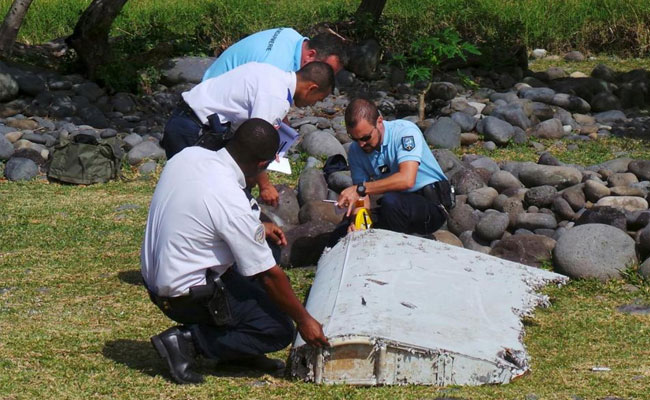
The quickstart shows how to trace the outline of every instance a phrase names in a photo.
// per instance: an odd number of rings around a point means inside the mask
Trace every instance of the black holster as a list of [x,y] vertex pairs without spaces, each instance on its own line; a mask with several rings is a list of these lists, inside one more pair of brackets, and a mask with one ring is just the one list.
[[208,116],[209,128],[210,129],[202,128],[202,133],[197,141],[195,145],[211,150],[216,151],[224,147],[232,137],[234,133],[232,131],[230,122],[223,124],[221,122],[218,115],[216,113]]
[[442,205],[447,210],[451,210],[455,205],[455,192],[448,180],[441,180],[425,186],[421,189],[419,191],[426,199],[433,202],[438,205]]

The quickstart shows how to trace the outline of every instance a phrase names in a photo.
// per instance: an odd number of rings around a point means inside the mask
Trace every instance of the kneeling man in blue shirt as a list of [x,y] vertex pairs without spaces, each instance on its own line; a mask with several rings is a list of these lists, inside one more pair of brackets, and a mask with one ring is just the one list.
[[[353,185],[343,190],[338,199],[338,206],[348,208],[348,217],[352,214],[357,202],[369,195],[383,195],[379,202],[380,206],[375,216],[374,227],[405,233],[429,234],[440,228],[446,220],[447,208],[451,207],[453,193],[450,185],[433,154],[427,145],[419,128],[411,122],[403,120],[384,121],[375,104],[365,99],[358,98],[352,101],[347,108],[345,114],[345,121],[348,134],[354,142],[349,148],[349,161]],[[349,230],[354,230],[354,224],[350,224]]]

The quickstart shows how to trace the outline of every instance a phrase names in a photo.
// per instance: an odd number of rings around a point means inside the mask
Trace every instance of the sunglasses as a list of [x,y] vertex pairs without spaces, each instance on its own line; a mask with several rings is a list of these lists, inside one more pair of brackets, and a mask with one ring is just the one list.
[[377,128],[375,127],[372,128],[371,132],[364,136],[359,138],[355,138],[352,136],[348,134],[348,135],[350,138],[352,140],[356,142],[368,142],[372,137],[372,135]]

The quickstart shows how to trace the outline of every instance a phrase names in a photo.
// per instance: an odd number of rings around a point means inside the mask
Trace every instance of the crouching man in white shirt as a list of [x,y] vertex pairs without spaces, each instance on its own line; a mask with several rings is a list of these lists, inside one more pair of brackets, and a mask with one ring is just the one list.
[[182,324],[151,337],[154,348],[167,363],[173,380],[179,383],[200,383],[204,377],[191,369],[195,358],[198,354],[224,362],[242,362],[268,371],[284,367],[281,361],[266,358],[265,354],[282,349],[292,342],[295,332],[292,320],[297,324],[297,330],[306,342],[317,347],[329,345],[320,324],[309,314],[295,295],[285,274],[276,263],[266,242],[267,237],[279,244],[287,244],[282,230],[273,224],[260,222],[258,205],[245,194],[245,179],[260,174],[274,158],[279,146],[278,134],[271,124],[261,119],[252,119],[241,124],[226,147],[216,152],[199,147],[185,149],[168,162],[162,173],[151,202],[141,254],[141,272],[151,299],[168,317]]

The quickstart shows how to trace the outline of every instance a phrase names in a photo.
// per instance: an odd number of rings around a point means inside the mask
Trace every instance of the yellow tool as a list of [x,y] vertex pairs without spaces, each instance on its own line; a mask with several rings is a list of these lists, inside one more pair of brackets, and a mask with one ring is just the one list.
[[372,222],[369,211],[365,208],[360,208],[356,214],[355,219],[355,230],[363,230],[368,229],[372,227]]

